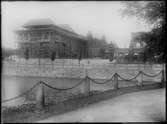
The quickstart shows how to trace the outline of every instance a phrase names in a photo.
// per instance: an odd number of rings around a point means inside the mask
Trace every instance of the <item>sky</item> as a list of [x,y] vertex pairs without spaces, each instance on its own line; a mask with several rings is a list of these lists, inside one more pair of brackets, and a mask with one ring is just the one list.
[[17,46],[16,41],[15,35],[13,31],[19,29],[28,21],[32,19],[46,18],[50,18],[55,24],[67,24],[77,33],[86,36],[90,30],[95,38],[100,38],[104,35],[106,38],[106,40],[109,44],[111,41],[116,43],[120,48],[128,48],[131,38],[131,32],[145,31],[149,30],[149,26],[145,22],[134,17],[121,16],[121,10],[124,7],[122,3],[118,1],[111,1],[99,2],[95,1],[89,2],[91,1],[73,2],[75,1],[65,2],[60,1],[54,2],[40,2],[38,1],[34,2],[26,1],[20,2],[1,2],[2,26],[2,47],[10,48],[14,48]]

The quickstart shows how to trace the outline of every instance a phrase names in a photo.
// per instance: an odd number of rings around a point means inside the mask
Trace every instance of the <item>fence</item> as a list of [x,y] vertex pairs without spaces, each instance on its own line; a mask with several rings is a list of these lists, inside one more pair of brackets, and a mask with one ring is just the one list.
[[[74,86],[66,88],[62,88],[54,87],[50,85],[46,82],[41,81],[37,83],[31,88],[27,91],[13,98],[7,99],[2,101],[2,103],[6,103],[15,100],[28,94],[35,88],[37,88],[35,96],[35,104],[24,104],[20,106],[13,108],[15,109],[11,108],[10,109],[6,108],[2,111],[4,112],[17,111],[23,111],[27,110],[31,108],[32,109],[39,110],[43,109],[46,104],[47,100],[45,100],[49,97],[47,97],[47,93],[45,89],[48,88],[50,92],[50,90],[52,90],[56,91],[56,95],[61,92],[65,92],[66,94],[70,94],[68,91],[75,89],[80,86],[82,86],[81,89],[81,94],[79,94],[79,97],[87,96],[91,95],[91,83],[98,85],[102,85],[111,82],[113,89],[111,90],[116,90],[120,88],[122,88],[118,85],[121,84],[121,81],[128,81],[130,82],[136,79],[137,79],[137,83],[135,85],[142,87],[145,85],[143,78],[143,76],[145,76],[153,78],[158,76],[161,75],[161,80],[159,81],[162,85],[163,88],[164,86],[166,81],[165,74],[164,70],[162,70],[158,73],[153,75],[145,73],[146,72],[140,71],[133,77],[127,79],[119,74],[117,73],[115,73],[110,77],[111,78],[101,82],[99,81],[97,81],[89,76],[86,69],[86,76],[82,79],[76,84]],[[72,98],[78,98],[72,93],[71,93]],[[72,99],[68,96],[68,97],[66,100]]]

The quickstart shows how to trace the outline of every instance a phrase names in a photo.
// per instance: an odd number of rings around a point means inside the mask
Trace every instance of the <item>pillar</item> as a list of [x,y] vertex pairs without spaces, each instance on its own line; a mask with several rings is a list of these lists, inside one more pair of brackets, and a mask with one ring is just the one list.
[[118,74],[116,72],[114,75],[114,89],[118,89]]
[[162,88],[164,88],[166,84],[165,77],[165,73],[163,68],[162,72],[161,77]]
[[44,87],[42,82],[40,82],[38,86],[38,88],[36,94],[36,106],[37,110],[39,110],[43,108],[44,106],[44,101],[45,103],[44,99],[45,101],[44,92]]
[[85,91],[84,89],[85,93],[84,91],[85,96],[89,96],[90,90],[90,81],[88,77],[88,75],[85,80],[85,85],[84,87]]
[[87,74],[87,70],[85,70],[85,81],[83,85],[83,93],[85,96],[89,96],[90,90],[90,81]]
[[143,74],[144,73],[140,72],[137,85],[140,86],[144,85],[143,84]]

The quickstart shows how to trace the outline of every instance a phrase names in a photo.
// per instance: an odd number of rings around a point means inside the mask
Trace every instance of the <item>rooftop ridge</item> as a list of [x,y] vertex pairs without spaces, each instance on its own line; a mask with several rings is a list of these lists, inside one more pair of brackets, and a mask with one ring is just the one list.
[[[43,18],[41,19],[33,19],[29,21],[22,26],[24,28],[20,30],[20,31],[32,29],[48,28],[52,27],[52,29],[54,28],[63,33],[71,33],[66,35],[72,35],[70,36],[75,37],[83,39],[85,37],[79,34],[74,31],[73,30],[68,24],[61,24],[57,25],[49,18]],[[66,28],[62,28],[65,26],[66,26]],[[66,29],[69,28],[70,28],[70,30]]]
[[49,18],[43,18],[41,19],[33,19],[24,24],[23,27],[26,28],[36,26],[43,26],[50,25],[54,25],[54,22]]

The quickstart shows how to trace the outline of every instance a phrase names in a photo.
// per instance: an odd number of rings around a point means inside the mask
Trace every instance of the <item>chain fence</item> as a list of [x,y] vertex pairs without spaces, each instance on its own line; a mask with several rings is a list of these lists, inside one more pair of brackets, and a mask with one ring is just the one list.
[[[42,84],[45,88],[43,92],[44,92],[44,95],[46,104],[48,104],[52,102],[53,103],[61,102],[67,100],[84,96],[85,91],[90,93],[90,92],[94,92],[90,90],[90,82],[100,85],[102,84],[106,84],[110,82],[114,87],[114,89],[116,85],[118,89],[119,84],[120,84],[118,79],[121,79],[121,81],[129,81],[129,82],[139,77],[141,74],[146,76],[149,77],[155,77],[160,75],[164,76],[164,70],[161,70],[159,73],[152,75],[146,73],[142,71],[140,71],[134,76],[130,78],[126,78],[117,73],[115,73],[108,79],[101,82],[98,81],[92,78],[88,75],[76,82],[75,82],[76,84],[70,87],[66,88],[60,88],[50,85],[44,81],[41,81],[32,86],[30,89],[23,93],[15,97],[1,101],[4,103],[12,101],[22,97],[29,94],[34,88]],[[3,113],[4,112],[17,112],[30,111],[35,110],[35,107],[36,103],[31,103],[27,104],[23,104],[16,107],[6,107],[2,106]],[[83,86],[77,89],[79,90],[75,92],[71,90],[73,90],[80,86]],[[84,88],[84,92],[80,91]],[[143,83],[143,81],[145,80],[141,79]],[[52,91],[50,90],[51,88],[52,90]],[[162,82],[162,79],[161,80]],[[83,84],[85,85],[82,85]],[[50,95],[52,96],[49,96]]]
[[84,79],[81,79],[78,84],[75,85],[69,88],[59,88],[53,87],[50,85],[49,85],[46,83],[42,81],[43,84],[48,87],[52,89],[61,91],[66,90],[70,90],[74,88],[75,88],[83,83]]
[[[129,86],[131,85],[135,86],[133,85],[142,85],[145,83],[143,82],[148,82],[147,80],[143,80],[143,75],[149,77],[153,78],[159,76],[161,73],[161,77],[162,77],[163,74],[162,71],[161,71],[156,74],[151,75],[146,73],[142,71],[139,71],[136,75],[130,78],[126,78],[117,73],[114,73],[111,77],[110,79],[105,80],[102,82],[100,82],[96,80],[89,77],[88,77],[91,82],[95,84],[100,84],[98,85],[103,84],[112,83],[113,85],[111,86],[114,86],[115,85],[117,88],[126,87],[129,85]],[[157,81],[160,82],[162,81],[162,79],[159,80],[161,81]],[[116,79],[115,81],[114,76]],[[118,83],[118,84],[114,84],[116,83]],[[137,83],[132,83],[135,82]],[[125,86],[122,85],[124,84]],[[116,75],[117,77],[115,77]],[[119,80],[119,83],[118,82]],[[155,81],[154,82],[155,84]],[[129,83],[126,83],[127,82]]]
[[105,84],[111,81],[113,81],[113,76],[115,75],[112,75],[111,78],[106,80],[102,82],[100,82],[89,77],[88,76],[89,80],[91,80],[93,83],[98,84]]
[[142,72],[143,71],[139,71],[135,76],[131,78],[127,78],[127,79],[123,77],[119,74],[118,75],[119,78],[124,81],[131,81],[137,78]]
[[2,101],[2,103],[8,102],[22,97],[25,95],[29,94],[32,90],[40,84],[40,82],[37,83],[28,90],[25,92],[15,97],[8,99]]
[[[45,94],[44,94],[47,99],[46,98],[47,103],[51,103],[53,101],[48,98],[54,99],[56,100],[52,100],[57,103],[57,102],[61,102],[69,99],[75,98],[79,96],[81,96],[81,92],[80,94],[72,91],[70,92],[66,92],[68,91],[76,88],[80,85],[82,85],[85,80],[86,79],[81,79],[77,84],[71,87],[65,88],[60,88],[54,87],[48,84],[43,81],[41,81],[37,83],[28,90],[25,92],[15,97],[8,99],[2,101],[2,103],[10,102],[11,101],[15,100],[19,98],[21,98],[26,95],[29,95],[30,93],[33,89],[41,84],[44,86],[45,86]],[[35,109],[35,104],[37,103],[33,104],[35,103],[27,103],[29,104],[24,104],[16,106],[11,106],[13,107],[7,106],[2,106],[3,109],[2,110],[3,113],[14,112],[18,112],[27,111],[25,110],[31,111]],[[58,92],[53,92],[49,89],[55,90]],[[48,96],[51,94],[52,92],[52,96]],[[46,89],[49,88],[48,90]]]
[[162,69],[159,73],[152,75],[146,73],[142,71],[142,74],[148,77],[155,77],[161,74],[162,73]]
[[[13,112],[23,112],[30,111],[34,111],[36,107],[34,106],[36,105],[34,101],[35,101],[35,98],[30,97],[30,95],[33,96],[35,95],[30,93],[34,92],[32,91],[37,89],[36,88],[39,86],[40,82],[39,82],[34,85],[28,90],[23,93],[12,98],[6,99],[1,101],[2,111],[3,114]],[[6,104],[11,103],[15,101],[20,99],[18,98],[23,99],[24,99],[23,102],[23,104],[22,102],[20,106],[20,104],[18,105],[11,106],[10,104],[9,106]],[[30,102],[25,102],[28,100]]]

